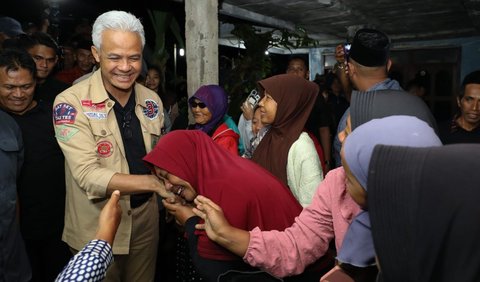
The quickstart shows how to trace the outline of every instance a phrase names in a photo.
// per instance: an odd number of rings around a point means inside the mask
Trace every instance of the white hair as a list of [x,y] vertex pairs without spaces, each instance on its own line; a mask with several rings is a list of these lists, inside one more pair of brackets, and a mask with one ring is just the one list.
[[104,13],[97,17],[93,25],[92,30],[92,40],[94,45],[97,49],[101,49],[102,37],[102,33],[107,29],[122,31],[133,32],[140,34],[142,45],[142,50],[145,45],[145,35],[144,31],[143,26],[138,18],[131,14],[127,12],[123,11],[112,10]]

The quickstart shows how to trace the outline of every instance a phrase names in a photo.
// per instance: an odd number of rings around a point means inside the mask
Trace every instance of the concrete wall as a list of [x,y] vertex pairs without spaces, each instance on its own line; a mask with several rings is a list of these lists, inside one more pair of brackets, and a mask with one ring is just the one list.
[[185,26],[187,74],[188,93],[189,97],[193,95],[196,90],[202,85],[207,84],[218,84],[218,18],[217,14],[218,4],[218,0],[185,0],[186,21]]
[[461,60],[462,58],[461,65],[461,74],[460,81],[462,81],[465,76],[471,72],[476,70],[480,70],[480,38],[475,41],[463,43],[461,46],[462,47]]

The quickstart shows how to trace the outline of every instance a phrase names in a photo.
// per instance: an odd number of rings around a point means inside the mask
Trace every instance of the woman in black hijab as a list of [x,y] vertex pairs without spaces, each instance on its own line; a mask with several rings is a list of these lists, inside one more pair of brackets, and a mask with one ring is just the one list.
[[480,168],[480,145],[462,144],[428,148],[413,148],[385,146],[380,145],[375,148],[369,168],[368,190],[368,202],[375,249],[384,281],[436,281],[480,281],[480,226],[479,222],[480,208],[479,200],[480,196],[480,174],[474,170]]

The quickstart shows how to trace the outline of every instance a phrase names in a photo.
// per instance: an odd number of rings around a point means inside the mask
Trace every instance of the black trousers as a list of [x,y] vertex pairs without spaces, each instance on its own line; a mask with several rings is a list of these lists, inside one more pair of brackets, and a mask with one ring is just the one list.
[[60,239],[60,235],[58,238],[52,238],[41,240],[36,240],[24,239],[27,253],[31,265],[32,273],[32,282],[52,282],[63,269],[65,267],[72,256],[67,244]]

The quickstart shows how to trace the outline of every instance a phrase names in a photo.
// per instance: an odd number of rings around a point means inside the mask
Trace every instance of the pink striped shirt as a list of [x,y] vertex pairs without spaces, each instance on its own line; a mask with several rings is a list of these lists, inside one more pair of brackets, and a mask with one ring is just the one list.
[[331,240],[335,237],[336,249],[340,249],[344,237],[350,223],[356,214],[360,211],[360,207],[355,203],[346,190],[346,179],[344,169],[340,167],[329,172],[326,177],[317,188],[311,204],[303,209],[293,225],[282,232],[276,231],[268,231],[262,232],[258,227],[250,231],[250,242],[246,253],[243,259],[252,266],[262,269],[278,277],[282,277],[300,274],[309,265],[325,254]]

